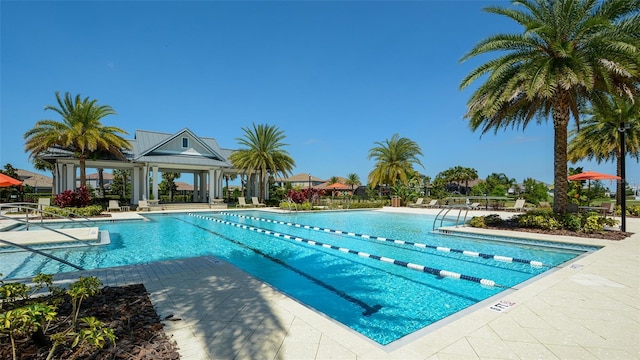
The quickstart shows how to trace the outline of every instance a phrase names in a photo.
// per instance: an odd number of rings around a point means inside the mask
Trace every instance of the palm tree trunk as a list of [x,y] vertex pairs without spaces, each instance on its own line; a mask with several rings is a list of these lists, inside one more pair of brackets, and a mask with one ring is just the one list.
[[99,168],[98,170],[99,180],[99,186],[102,199],[103,198],[105,197],[104,182],[103,172],[104,170],[103,168]]
[[86,186],[86,159],[84,156],[80,156],[79,158],[80,164],[80,186]]
[[567,197],[568,193],[567,150],[567,145],[568,133],[567,129],[570,116],[569,107],[567,99],[568,95],[562,96],[560,93],[557,97],[558,101],[554,106],[553,115],[554,137],[554,212],[566,214],[568,201]]

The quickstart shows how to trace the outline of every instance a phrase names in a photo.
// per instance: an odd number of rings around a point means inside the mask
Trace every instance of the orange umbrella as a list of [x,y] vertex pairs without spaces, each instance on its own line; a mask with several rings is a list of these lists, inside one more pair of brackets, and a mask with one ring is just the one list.
[[0,173],[0,187],[5,187],[17,185],[22,185],[23,183],[22,181],[15,179],[4,174]]
[[[588,188],[590,191],[590,180],[618,180],[622,178],[615,175],[611,175],[597,172],[589,170],[589,171],[584,172],[577,174],[572,175],[568,177],[568,180],[573,181],[581,181],[588,180]],[[587,203],[590,203],[590,199],[587,197]]]
[[589,170],[589,171],[584,172],[577,174],[569,176],[568,180],[572,181],[591,180],[618,180],[622,178],[615,175],[611,175],[597,172]]
[[333,183],[335,184],[328,185],[327,188],[330,189],[346,189],[350,188],[346,185],[341,183]]

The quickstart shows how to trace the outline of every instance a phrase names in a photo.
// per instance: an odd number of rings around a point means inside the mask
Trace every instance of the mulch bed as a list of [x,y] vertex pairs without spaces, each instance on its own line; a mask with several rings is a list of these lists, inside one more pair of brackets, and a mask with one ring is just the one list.
[[635,233],[611,230],[607,230],[599,232],[589,233],[559,229],[561,230],[548,230],[533,228],[525,228],[519,227],[515,221],[506,220],[501,226],[487,226],[488,229],[502,230],[517,231],[550,235],[569,236],[588,238],[593,238],[616,241],[622,240],[634,234]]
[[[89,349],[78,354],[76,359],[152,359],[167,360],[180,358],[176,344],[165,333],[163,327],[143,285],[139,284],[130,286],[114,287],[104,287],[98,294],[83,301],[79,318],[86,316],[94,316],[108,327],[113,329],[117,338],[115,347],[109,343],[102,349]],[[17,345],[18,359],[46,359],[50,348],[49,342],[39,343],[28,337],[18,338]],[[58,321],[50,326],[47,335],[70,327],[71,304],[68,298],[57,310],[58,314]],[[2,334],[0,338],[0,359],[11,359],[11,345],[8,335]],[[66,344],[59,346],[55,353],[54,359],[71,359],[76,349]]]

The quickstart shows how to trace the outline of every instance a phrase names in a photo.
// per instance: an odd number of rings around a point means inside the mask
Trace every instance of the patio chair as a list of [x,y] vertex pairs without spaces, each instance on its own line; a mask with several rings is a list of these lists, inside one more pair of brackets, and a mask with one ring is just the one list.
[[138,211],[147,210],[145,211],[150,211],[150,207],[148,204],[147,200],[139,200],[137,208]]
[[615,203],[602,203],[601,206],[601,214],[606,218],[607,215],[614,215],[615,209]]
[[251,200],[252,200],[252,204],[257,207],[265,207],[267,206],[263,203],[260,203],[257,197],[252,197]]
[[244,197],[238,197],[238,204],[237,202],[236,207],[249,207],[253,205],[251,205],[246,203],[246,201]]
[[424,198],[417,198],[414,204],[408,204],[409,207],[419,207],[423,206],[423,204]]
[[114,210],[120,211],[121,209],[119,204],[117,200],[109,200],[109,205],[108,203],[107,211],[110,212]]
[[521,212],[519,211],[524,211],[524,208],[526,200],[524,199],[517,199],[515,203],[512,207],[505,208],[505,210],[510,211],[516,211]]

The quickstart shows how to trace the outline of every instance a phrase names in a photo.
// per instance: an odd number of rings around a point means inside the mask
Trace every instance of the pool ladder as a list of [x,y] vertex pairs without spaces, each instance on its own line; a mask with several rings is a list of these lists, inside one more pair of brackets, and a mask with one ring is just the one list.
[[[439,228],[443,226],[443,223],[448,214],[453,210],[459,210],[455,222],[456,228],[459,224],[465,224],[468,213],[471,207],[467,205],[454,205],[452,206],[448,206],[440,210],[437,215],[433,223],[433,231],[435,231],[439,219],[440,225],[437,227]],[[464,216],[462,222],[460,223],[460,218],[464,211]]]

